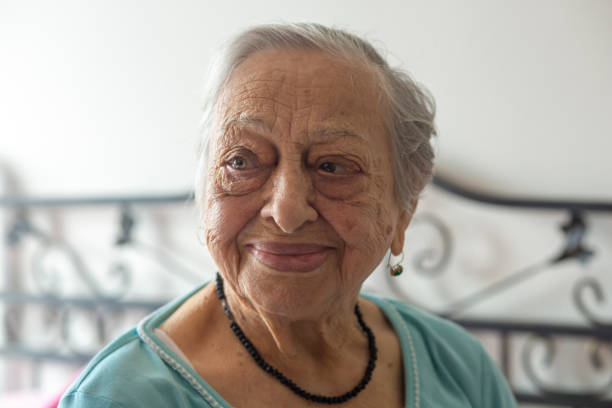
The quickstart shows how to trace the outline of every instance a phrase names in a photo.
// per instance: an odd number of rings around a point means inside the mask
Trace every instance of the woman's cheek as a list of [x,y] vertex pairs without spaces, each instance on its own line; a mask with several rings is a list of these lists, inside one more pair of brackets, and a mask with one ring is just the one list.
[[363,244],[380,237],[376,235],[380,234],[377,221],[382,215],[376,199],[368,199],[372,195],[358,194],[359,196],[352,199],[332,199],[322,196],[317,206],[322,215],[332,226],[344,241],[350,246],[359,247]]
[[240,256],[236,241],[237,236],[253,216],[253,209],[245,208],[245,197],[224,196],[222,195],[210,199],[208,203],[205,218],[205,225],[206,241],[207,247],[216,264],[225,274],[237,276],[240,263]]
[[207,244],[211,245],[217,242],[234,242],[239,232],[258,211],[256,199],[250,195],[260,189],[268,177],[270,169],[261,169],[256,172],[251,172],[247,175],[241,176],[234,174],[224,166],[220,166],[213,170],[214,176],[208,179],[211,181],[207,187],[205,222],[205,227],[207,231]]
[[378,206],[378,200],[352,200],[340,201],[325,199],[326,203],[319,208],[324,209],[321,215],[327,220],[345,243],[346,248],[342,262],[344,269],[369,268],[368,273],[377,265],[384,255],[390,244],[391,234],[388,229],[392,229],[387,218],[388,212]]
[[263,168],[246,171],[238,171],[229,169],[226,167],[222,167],[218,169],[216,180],[217,178],[217,189],[225,194],[233,196],[238,196],[248,194],[257,190],[262,187],[268,177],[270,172],[270,168]]
[[346,177],[340,177],[324,176],[314,173],[312,176],[313,183],[317,191],[328,199],[344,201],[354,201],[354,198],[358,196],[364,192],[366,185],[366,178],[362,175],[358,175]]
[[207,237],[212,242],[225,242],[234,241],[239,232],[247,223],[252,216],[253,210],[245,206],[245,202],[249,202],[249,198],[225,195],[217,198],[211,199],[207,207],[205,219],[205,228],[207,232]]

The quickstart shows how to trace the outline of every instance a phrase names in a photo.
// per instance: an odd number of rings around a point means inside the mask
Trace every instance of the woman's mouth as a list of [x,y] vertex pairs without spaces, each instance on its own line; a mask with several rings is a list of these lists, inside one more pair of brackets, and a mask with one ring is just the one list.
[[315,244],[296,244],[274,243],[267,242],[263,243],[248,244],[247,248],[257,261],[272,269],[280,271],[297,272],[308,272],[317,268],[323,264],[333,249],[329,247]]

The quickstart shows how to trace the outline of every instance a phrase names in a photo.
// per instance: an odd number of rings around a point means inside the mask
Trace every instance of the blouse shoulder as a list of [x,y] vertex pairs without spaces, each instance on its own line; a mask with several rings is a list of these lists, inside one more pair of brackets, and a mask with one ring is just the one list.
[[[517,406],[514,398],[505,378],[478,339],[462,327],[449,320],[395,300],[370,298],[384,310],[396,328],[401,325],[408,331],[416,357],[416,373],[420,387],[420,406],[455,406],[512,408]],[[404,353],[409,351],[402,345]],[[465,403],[458,405],[458,400]]]
[[136,407],[149,408],[173,406],[180,407],[208,406],[174,370],[162,361],[159,357],[148,345],[143,342],[134,327],[111,343],[96,355],[62,397],[59,408],[101,407]]

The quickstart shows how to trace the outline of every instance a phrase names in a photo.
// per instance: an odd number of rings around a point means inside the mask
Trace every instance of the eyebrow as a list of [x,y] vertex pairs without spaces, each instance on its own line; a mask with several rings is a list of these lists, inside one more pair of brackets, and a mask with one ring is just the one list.
[[231,128],[243,128],[252,127],[257,129],[262,130],[266,133],[272,133],[272,130],[268,124],[263,120],[259,118],[253,117],[249,117],[241,113],[238,117],[231,119],[224,124],[222,129],[224,134]]
[[[327,142],[346,137],[357,139],[362,142],[368,143],[368,140],[363,136],[346,127],[338,127],[323,125],[317,127],[309,134],[316,139],[323,139]],[[268,134],[272,134],[272,129],[266,121],[260,118],[247,116],[241,113],[239,116],[229,120],[223,125],[223,133],[225,133],[231,128],[254,128]]]
[[354,138],[367,143],[366,138],[350,129],[342,127],[334,127],[322,126],[318,127],[311,133],[313,137],[327,139],[326,141],[329,141],[345,137]]

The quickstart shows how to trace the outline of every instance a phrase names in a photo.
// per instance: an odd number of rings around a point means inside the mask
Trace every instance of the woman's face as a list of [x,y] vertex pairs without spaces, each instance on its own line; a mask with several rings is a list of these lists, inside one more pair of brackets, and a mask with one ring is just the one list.
[[391,245],[399,253],[410,216],[400,208],[394,195],[389,139],[383,127],[383,111],[379,89],[372,69],[315,51],[271,51],[253,54],[233,72],[220,97],[209,151],[205,205],[205,225],[207,246],[226,281],[242,301],[266,312],[299,319],[319,316],[339,302],[354,302],[362,283],[375,268]]

